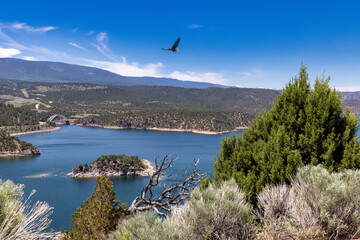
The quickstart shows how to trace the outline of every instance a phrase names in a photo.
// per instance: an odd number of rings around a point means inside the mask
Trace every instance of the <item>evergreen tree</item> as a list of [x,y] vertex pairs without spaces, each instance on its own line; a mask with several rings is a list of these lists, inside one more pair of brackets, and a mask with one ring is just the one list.
[[64,234],[64,239],[83,240],[100,239],[105,236],[111,231],[115,230],[120,219],[126,216],[125,204],[118,206],[120,202],[115,199],[115,193],[113,190],[113,183],[104,176],[101,176],[96,179],[95,191],[77,210],[73,215],[71,224],[74,228]]
[[311,89],[306,67],[302,66],[298,77],[293,78],[287,85],[274,103],[271,110],[257,117],[248,129],[244,131],[243,136],[233,136],[222,139],[221,150],[214,164],[215,171],[214,176],[216,183],[233,177],[238,184],[245,192],[250,200],[254,202],[258,193],[263,189],[266,184],[275,184],[286,181],[294,174],[299,166],[320,164],[330,172],[350,168],[360,168],[360,146],[355,135],[359,119],[349,111],[343,114],[343,106],[340,93],[329,87],[329,78],[317,78],[313,89]]

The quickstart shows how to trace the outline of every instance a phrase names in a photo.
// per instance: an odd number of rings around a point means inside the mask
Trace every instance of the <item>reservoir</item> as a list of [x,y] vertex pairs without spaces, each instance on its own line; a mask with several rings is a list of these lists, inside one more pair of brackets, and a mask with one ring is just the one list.
[[[0,177],[4,180],[10,179],[18,184],[25,184],[25,192],[27,197],[33,188],[37,193],[31,197],[32,203],[38,201],[46,201],[54,208],[53,213],[50,217],[53,221],[51,226],[56,231],[62,229],[69,229],[73,212],[78,208],[80,204],[94,192],[95,179],[75,179],[65,176],[77,165],[86,163],[90,164],[102,155],[117,154],[124,154],[146,159],[153,163],[157,157],[160,161],[165,155],[173,154],[173,158],[178,158],[171,171],[172,176],[181,175],[186,169],[192,170],[194,161],[201,159],[198,166],[200,174],[206,172],[212,176],[213,170],[212,165],[220,149],[221,137],[230,136],[231,133],[216,135],[210,135],[181,132],[147,131],[143,130],[117,130],[76,126],[72,125],[67,126],[63,125],[58,131],[18,136],[21,140],[29,142],[41,150],[41,156],[22,158],[4,158],[0,160]],[[130,206],[133,199],[141,193],[142,188],[146,185],[148,178],[124,176],[110,178],[114,183],[114,189],[116,193],[116,198],[122,202],[127,202]],[[241,130],[233,134],[242,134]]]

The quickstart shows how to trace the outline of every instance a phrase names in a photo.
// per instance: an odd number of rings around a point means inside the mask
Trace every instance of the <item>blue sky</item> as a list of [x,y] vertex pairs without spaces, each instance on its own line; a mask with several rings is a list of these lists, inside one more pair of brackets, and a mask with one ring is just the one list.
[[[243,87],[282,88],[298,71],[302,63],[307,64],[311,79],[324,73],[331,76],[330,85],[346,91],[360,90],[360,3],[353,1],[196,1],[81,1],[41,1],[16,1],[2,0],[0,11],[0,57],[15,57],[29,60],[56,61],[99,67],[127,76],[145,76],[170,77],[186,80],[209,82]],[[179,47],[180,51],[176,54],[161,49],[172,45],[178,36],[182,38]]]

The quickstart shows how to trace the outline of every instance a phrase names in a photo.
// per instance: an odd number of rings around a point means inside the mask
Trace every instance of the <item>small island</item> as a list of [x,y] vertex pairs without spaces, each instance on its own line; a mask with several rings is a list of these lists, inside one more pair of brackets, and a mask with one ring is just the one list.
[[23,141],[21,141],[16,137],[14,137],[10,135],[9,131],[0,130],[0,157],[17,156],[31,156],[40,155],[40,150],[31,144]]
[[124,155],[103,155],[97,159],[90,165],[86,164],[81,164],[73,168],[71,173],[69,173],[66,175],[70,177],[79,178],[96,177],[101,175],[110,176],[148,176],[153,175],[154,169],[148,160],[138,158],[138,156],[128,156]]

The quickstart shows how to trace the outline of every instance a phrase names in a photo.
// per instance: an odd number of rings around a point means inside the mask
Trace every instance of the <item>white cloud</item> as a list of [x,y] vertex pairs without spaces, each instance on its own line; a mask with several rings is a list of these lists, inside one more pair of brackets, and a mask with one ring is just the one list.
[[139,77],[142,76],[146,76],[161,77],[159,70],[162,68],[163,64],[159,62],[155,64],[151,63],[145,65],[141,67],[136,63],[118,62],[97,61],[93,60],[86,60],[89,64],[90,66],[99,68],[103,69],[125,76],[135,76]]
[[1,30],[1,24],[0,26],[0,38],[1,38],[7,42],[6,44],[11,47],[25,51],[30,51],[35,53],[39,53],[49,55],[56,57],[67,57],[67,55],[65,52],[61,52],[53,50],[48,49],[43,47],[35,46],[25,46],[17,42],[10,37],[2,31]]
[[202,28],[202,25],[194,24],[192,24],[188,26],[188,29],[197,29]]
[[99,32],[101,33],[97,34],[96,39],[100,46],[104,49],[108,48],[107,47],[107,44],[109,40],[109,39],[106,32]]
[[17,49],[13,48],[1,48],[0,46],[0,58],[5,58],[12,57],[21,53],[21,51]]
[[25,50],[37,53],[39,53],[43,54],[48,55],[59,58],[62,57],[67,58],[68,56],[66,52],[62,52],[54,50],[49,49],[47,48],[36,46],[30,46],[25,48],[27,49]]
[[[116,58],[118,57],[114,55],[110,50],[111,49],[104,49],[99,46],[100,45],[92,44],[98,51],[106,57],[113,61],[117,62],[121,62],[120,59]],[[126,60],[125,58],[121,57],[120,57],[124,62],[124,58]]]
[[30,26],[25,23],[9,23],[5,24],[0,24],[0,29],[4,29],[19,30],[24,30],[29,32],[40,33],[47,32],[56,29],[57,27],[52,26],[38,27],[34,27]]
[[265,75],[264,71],[261,71],[263,70],[256,68],[254,68],[249,71],[246,71],[238,73],[240,75],[240,79],[243,80],[255,80],[262,79]]
[[95,32],[96,31],[90,31],[86,34],[89,36],[93,35]]
[[68,42],[68,44],[82,50],[87,50],[85,48],[77,44],[72,42]]
[[355,92],[360,91],[360,86],[341,86],[339,87],[335,87],[337,91],[346,92]]
[[188,71],[184,73],[176,71],[166,76],[168,77],[177,79],[182,80],[189,81],[204,82],[217,84],[221,84],[226,85],[227,79],[222,76],[222,74],[210,72],[202,73],[198,73],[190,71]]
[[0,29],[0,37],[3,39],[7,41],[7,45],[11,47],[13,47],[19,49],[26,49],[26,47],[24,45],[20,44],[1,31],[1,27]]
[[78,31],[80,29],[77,27],[71,30],[73,31],[70,32],[74,33]]
[[88,63],[88,66],[100,68],[124,76],[131,76],[140,77],[144,76],[157,77],[165,77],[172,78],[180,80],[188,81],[205,82],[217,84],[222,84],[226,85],[227,80],[221,74],[217,73],[207,72],[209,73],[198,73],[189,71],[184,73],[177,71],[170,74],[162,74],[161,69],[163,68],[163,64],[160,62],[156,63],[152,63],[146,64],[142,66],[135,62],[131,63],[127,63],[126,60],[123,62],[118,62],[98,61],[86,59],[82,59]]
[[22,58],[23,60],[32,61],[37,61],[38,59],[34,57],[30,56],[23,56]]

